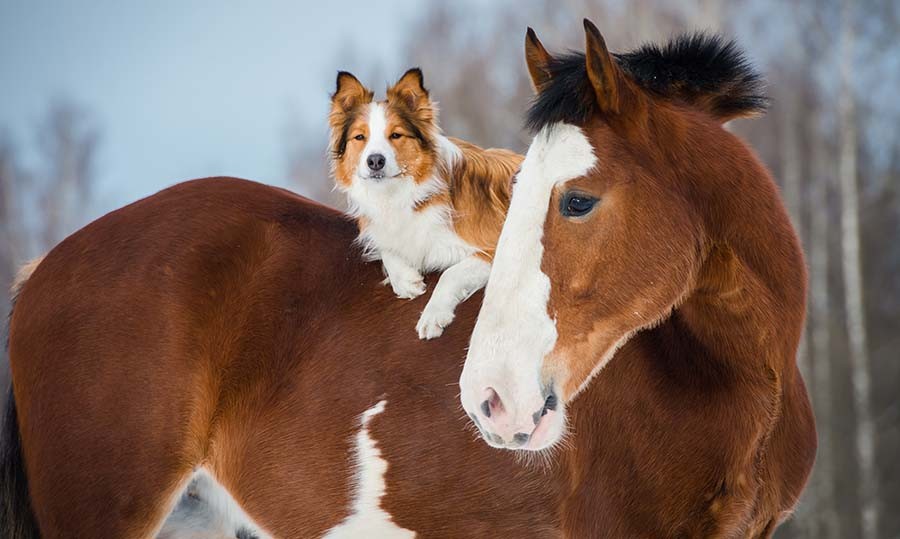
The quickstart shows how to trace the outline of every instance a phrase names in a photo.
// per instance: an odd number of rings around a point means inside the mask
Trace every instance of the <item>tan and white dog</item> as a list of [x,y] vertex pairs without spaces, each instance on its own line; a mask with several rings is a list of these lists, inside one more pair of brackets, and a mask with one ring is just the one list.
[[501,149],[486,149],[443,135],[437,121],[437,108],[424,87],[422,72],[417,68],[407,71],[397,83],[387,89],[385,101],[375,100],[374,93],[348,72],[339,72],[330,115],[332,172],[338,188],[348,196],[351,214],[358,220],[360,240],[369,259],[382,261],[389,283],[398,297],[412,299],[426,292],[422,274],[437,271],[443,272],[416,328],[421,339],[437,338],[453,319],[456,306],[486,285],[495,248],[509,203],[512,179],[522,160],[520,155]]

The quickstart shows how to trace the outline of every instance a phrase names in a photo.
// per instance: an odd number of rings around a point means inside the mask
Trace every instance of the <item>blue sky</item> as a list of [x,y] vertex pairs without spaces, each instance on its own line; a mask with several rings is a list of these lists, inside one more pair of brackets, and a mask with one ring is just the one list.
[[[27,166],[35,167],[35,132],[53,100],[64,98],[83,106],[95,121],[102,137],[96,158],[97,200],[86,216],[91,218],[184,179],[221,174],[239,176],[286,186],[288,127],[294,137],[298,129],[310,141],[303,146],[325,148],[325,118],[336,69],[350,69],[377,89],[383,88],[372,74],[393,78],[410,66],[401,65],[413,23],[426,7],[423,0],[345,0],[341,2],[267,0],[240,2],[201,0],[0,0],[0,136],[11,136]],[[890,139],[897,129],[893,79],[885,77],[900,60],[900,53],[882,53],[877,62],[860,63],[861,97],[890,112],[864,130],[863,136]],[[768,44],[757,33],[778,37],[770,21],[764,29],[736,19],[735,31],[762,66],[783,50],[783,40]],[[465,27],[477,33],[499,0],[465,0],[460,7],[468,14]],[[767,1],[749,4],[764,9]],[[535,21],[537,27],[550,25],[547,21]],[[751,22],[768,19],[750,15]]]
[[285,127],[292,122],[321,137],[330,93],[337,68],[366,69],[362,66],[339,65],[342,58],[370,59],[388,74],[403,69],[395,64],[405,36],[402,23],[415,15],[414,0],[345,1],[341,3],[272,1],[261,2],[97,1],[4,0],[0,5],[0,77],[4,93],[0,103],[0,127],[10,134],[28,164],[37,126],[52,100],[64,97],[84,106],[96,121],[102,137],[97,163],[99,201],[94,216],[181,180],[223,173],[283,185],[286,179]]

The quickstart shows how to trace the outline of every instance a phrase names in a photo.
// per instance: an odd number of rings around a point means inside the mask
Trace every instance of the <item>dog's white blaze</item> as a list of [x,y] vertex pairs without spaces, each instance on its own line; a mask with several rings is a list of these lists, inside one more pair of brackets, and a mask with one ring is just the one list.
[[382,154],[386,161],[382,171],[387,179],[403,173],[398,164],[394,150],[387,137],[387,116],[384,104],[372,101],[369,106],[368,121],[368,136],[365,147],[359,158],[358,167],[358,175],[365,177],[369,175],[367,159],[371,154]]
[[549,279],[541,269],[544,226],[553,190],[556,186],[583,175],[595,166],[596,160],[591,144],[579,128],[568,124],[556,124],[544,128],[535,137],[527,152],[517,179],[507,217],[500,236],[483,303],[470,343],[470,347],[460,382],[463,405],[470,413],[477,410],[485,387],[493,387],[506,402],[507,413],[516,414],[512,421],[524,425],[530,424],[532,414],[542,406],[540,371],[544,357],[552,351],[557,338],[556,323],[547,310],[551,287]]
[[165,522],[156,539],[194,539],[208,537],[252,537],[260,539],[267,539],[273,537],[268,534],[248,516],[225,488],[213,478],[206,469],[200,468],[193,474],[185,491],[181,493],[179,501]]
[[362,414],[360,418],[361,427],[356,436],[355,459],[356,468],[355,483],[356,489],[351,508],[352,513],[340,524],[327,532],[323,539],[336,539],[366,537],[393,539],[403,539],[414,538],[416,534],[393,523],[391,515],[381,508],[381,500],[385,492],[385,475],[388,465],[375,441],[369,434],[368,425],[371,419],[385,410],[386,400],[382,400]]

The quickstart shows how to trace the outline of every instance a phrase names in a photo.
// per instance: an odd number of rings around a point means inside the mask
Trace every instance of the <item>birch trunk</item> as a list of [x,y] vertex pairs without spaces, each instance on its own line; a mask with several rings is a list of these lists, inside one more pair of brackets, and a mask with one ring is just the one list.
[[860,474],[860,497],[863,539],[876,539],[878,535],[878,488],[875,464],[875,433],[871,402],[871,387],[864,306],[862,267],[860,247],[858,188],[857,181],[857,140],[855,100],[853,84],[853,60],[854,34],[851,0],[842,0],[841,7],[840,74],[839,117],[840,124],[839,181],[842,204],[841,213],[841,239],[848,336],[850,348],[853,387],[856,409],[856,437],[855,442]]
[[812,382],[813,401],[817,419],[817,429],[819,442],[813,480],[811,486],[813,522],[810,537],[817,538],[838,537],[839,523],[834,494],[836,479],[834,463],[833,413],[832,398],[832,358],[830,351],[831,298],[828,284],[830,220],[828,209],[828,194],[831,178],[833,160],[830,156],[822,133],[816,130],[812,150],[813,176],[809,192],[810,220],[809,252],[811,309],[809,321],[810,329],[810,346],[814,363],[811,367],[812,377],[806,379]]
[[[802,168],[801,163],[802,158],[800,146],[800,116],[799,112],[800,104],[793,93],[782,96],[781,101],[784,107],[781,114],[780,135],[782,142],[781,176],[783,197],[792,222],[801,240],[801,245],[807,245],[801,215]],[[811,380],[810,360],[807,339],[807,333],[804,327],[801,337],[797,353],[798,364],[806,380]],[[797,65],[804,65],[802,57]]]

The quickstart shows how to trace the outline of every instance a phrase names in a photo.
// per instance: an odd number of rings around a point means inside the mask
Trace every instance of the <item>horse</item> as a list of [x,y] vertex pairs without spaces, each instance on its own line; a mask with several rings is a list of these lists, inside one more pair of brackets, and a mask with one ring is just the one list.
[[[797,500],[816,450],[814,426],[801,380],[786,354],[802,320],[802,259],[771,181],[747,150],[695,105],[715,101],[707,87],[685,104],[653,90],[640,76],[669,72],[670,54],[642,70],[609,71],[628,58],[605,56],[606,72],[620,75],[620,110],[639,100],[655,121],[618,123],[600,106],[601,94],[541,82],[532,118],[557,115],[543,100],[552,91],[568,111],[584,107],[587,124],[556,129],[571,150],[555,146],[546,156],[548,133],[542,127],[519,173],[488,288],[460,306],[455,323],[436,341],[420,341],[412,329],[431,292],[410,301],[398,300],[354,241],[359,230],[347,216],[285,190],[234,178],[213,178],[181,183],[102,217],[62,241],[21,277],[11,315],[8,344],[13,382],[3,430],[1,534],[8,537],[152,537],[159,533],[189,484],[215,489],[215,506],[228,510],[232,537],[489,537],[768,536]],[[593,197],[598,182],[649,183],[627,217],[645,223],[657,218],[655,231],[622,229],[619,248],[600,254],[585,249],[596,215],[581,216],[582,235],[574,238],[552,217],[529,198],[547,163],[566,157],[561,174],[589,174],[574,181]],[[544,273],[544,307],[556,324],[554,354],[566,351],[555,368],[548,354],[534,420],[545,433],[529,431],[524,439],[501,429],[531,404],[531,393],[510,390],[528,375],[537,377],[530,350],[517,345],[500,311],[505,278],[526,286],[536,264]],[[674,194],[661,184],[677,172],[660,171],[651,159],[687,160],[705,151],[724,159],[721,198],[752,197],[743,208],[709,207],[724,232],[763,226],[753,254],[742,244],[714,243],[686,188]],[[587,344],[578,342],[579,362],[572,358],[573,334],[612,317],[653,316],[662,290],[687,288],[665,317],[636,325],[591,383],[578,377],[597,358]],[[756,339],[756,326],[736,323],[751,314],[781,323],[753,345],[754,357],[725,356],[739,337]],[[645,155],[658,138],[635,142],[649,125],[711,145],[706,151],[673,138],[668,152]],[[530,31],[525,46],[531,73],[557,75],[557,61],[535,64],[536,40]],[[604,294],[622,294],[615,304],[593,294],[559,295],[584,280]],[[604,180],[586,169],[585,141],[603,161]],[[705,235],[694,251],[683,252],[685,232]],[[587,64],[597,66],[596,39],[589,32]],[[491,363],[506,365],[507,380],[488,377]],[[523,333],[533,320],[534,309],[518,313]],[[770,279],[788,268],[793,272],[778,289]],[[562,208],[576,214],[585,202],[569,198]],[[637,306],[625,305],[626,294],[648,293]],[[659,253],[634,254],[639,239]],[[520,223],[545,223],[548,230],[522,230]],[[685,275],[671,270],[691,262],[700,264]],[[778,291],[778,312],[762,312]],[[521,273],[511,272],[512,263],[523,254]],[[721,320],[718,327],[699,325],[710,316]],[[714,165],[706,161],[697,172],[709,174]],[[616,200],[605,192],[601,210]],[[179,530],[166,526],[166,537],[178,537]]]
[[816,451],[815,421],[795,358],[805,317],[806,277],[802,251],[771,176],[744,143],[721,126],[728,120],[761,114],[767,103],[760,78],[734,43],[703,35],[685,36],[663,47],[649,46],[629,54],[611,55],[597,27],[585,18],[585,53],[551,55],[530,28],[526,38],[526,61],[537,96],[526,121],[536,134],[520,170],[460,382],[462,405],[488,444],[499,448],[542,451],[564,442],[569,431],[577,452],[592,460],[590,471],[579,465],[567,511],[606,514],[568,528],[571,536],[768,536],[790,512],[805,485]]

